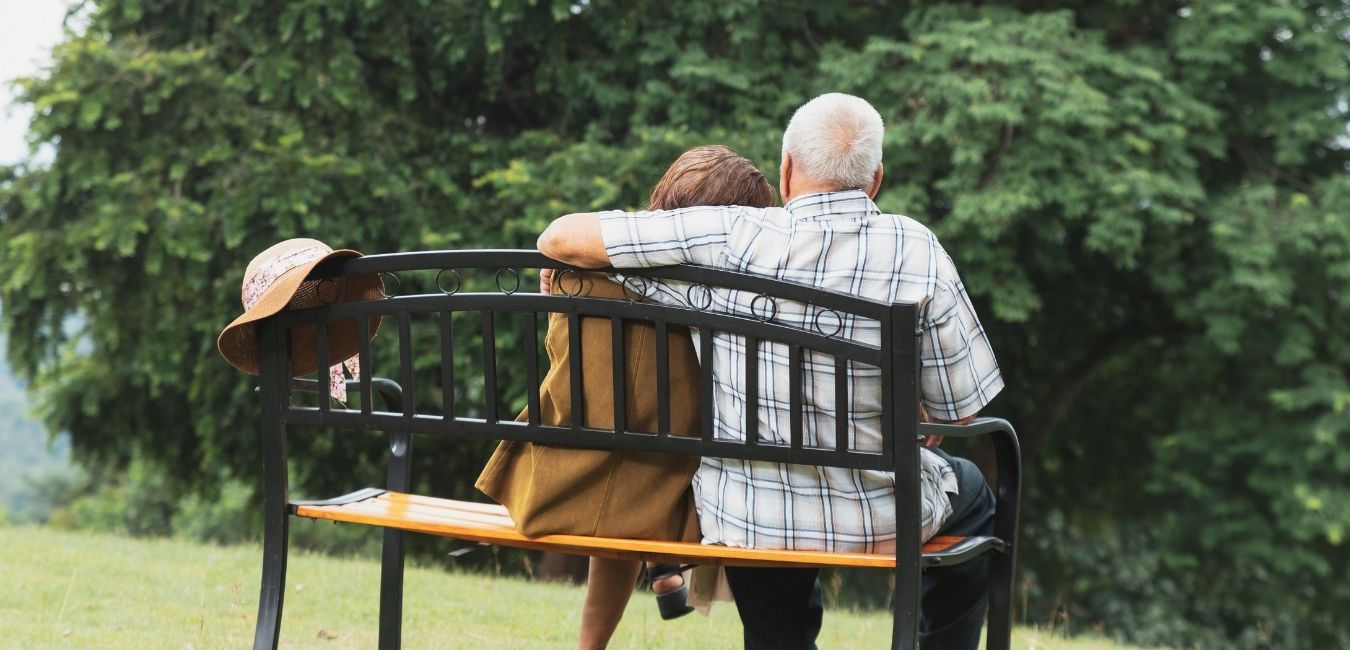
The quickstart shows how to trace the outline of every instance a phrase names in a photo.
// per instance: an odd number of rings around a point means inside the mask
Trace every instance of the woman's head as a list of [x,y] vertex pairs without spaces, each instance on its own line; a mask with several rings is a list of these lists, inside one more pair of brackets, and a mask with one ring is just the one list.
[[674,161],[653,189],[650,198],[649,209],[665,210],[704,205],[736,205],[765,208],[775,205],[774,190],[762,173],[751,162],[728,147],[720,145],[698,146],[687,151]]

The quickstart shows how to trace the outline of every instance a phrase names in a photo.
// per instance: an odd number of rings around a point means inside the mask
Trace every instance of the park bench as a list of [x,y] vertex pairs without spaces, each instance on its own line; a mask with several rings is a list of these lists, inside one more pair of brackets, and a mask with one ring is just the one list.
[[[994,553],[986,648],[1008,649],[1020,479],[1019,443],[1010,424],[986,417],[964,426],[919,423],[917,309],[913,304],[891,304],[783,281],[697,266],[646,269],[623,280],[635,296],[646,295],[649,277],[687,282],[690,303],[705,309],[675,307],[637,300],[624,301],[521,291],[522,269],[556,268],[561,276],[576,271],[533,251],[484,250],[405,253],[329,261],[315,269],[311,278],[378,273],[384,281],[384,298],[282,312],[261,322],[258,330],[264,487],[264,562],[254,649],[276,649],[280,632],[291,516],[384,527],[378,647],[400,647],[405,530],[474,542],[583,555],[709,565],[804,567],[868,567],[895,570],[893,648],[916,648],[922,569],[958,564],[984,553]],[[411,493],[410,462],[414,435],[529,442],[895,471],[897,539],[895,555],[735,548],[694,543],[557,535],[529,538],[518,533],[502,507]],[[711,363],[701,364],[703,437],[670,435],[669,371],[666,365],[667,332],[672,325],[697,329],[701,359],[712,358],[712,331],[744,338],[751,368],[762,344],[772,342],[788,346],[792,412],[788,445],[758,439],[753,416],[745,442],[712,438]],[[626,386],[622,324],[646,321],[656,327],[658,432],[626,431],[623,391],[615,392],[615,430],[542,425],[539,420],[539,325],[551,313],[565,314],[569,322],[572,413],[583,413],[580,317],[608,318],[613,322],[614,385]],[[997,460],[995,532],[991,537],[936,538],[921,546],[918,437],[990,435]],[[386,432],[389,471],[384,488],[367,487],[326,501],[291,501],[287,469],[287,434],[298,426]],[[891,432],[880,449],[850,449],[846,413],[834,432],[818,432],[821,446],[807,445],[803,434],[802,361],[832,358],[838,404],[848,404],[849,367],[879,368],[883,387],[882,429]],[[292,329],[315,327],[317,368],[330,365],[329,327],[355,321],[362,378],[349,382],[358,395],[352,406],[300,394],[318,391],[322,377],[296,379],[290,369]],[[521,422],[499,417],[498,378],[523,372],[529,418]],[[481,354],[481,373],[459,379],[482,387],[476,418],[462,415],[464,395],[457,395],[455,355]],[[439,384],[414,391],[416,343],[432,339],[440,355]],[[712,312],[710,285],[755,293],[753,316]],[[879,347],[837,337],[846,318],[874,319],[881,327]],[[377,344],[397,349],[390,362],[395,380],[371,377],[373,318],[383,318]],[[780,306],[792,303],[814,311],[815,332],[772,322]],[[497,337],[514,322],[523,344],[523,359],[497,359]],[[470,351],[455,343],[458,314],[475,316],[480,348]],[[756,413],[758,376],[747,375],[746,413]],[[437,403],[419,408],[416,395],[435,393]],[[375,409],[378,394],[385,410]]]

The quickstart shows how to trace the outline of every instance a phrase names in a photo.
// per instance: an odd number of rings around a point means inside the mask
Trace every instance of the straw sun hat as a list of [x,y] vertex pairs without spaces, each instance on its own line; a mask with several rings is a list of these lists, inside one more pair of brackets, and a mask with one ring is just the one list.
[[[232,366],[253,375],[259,374],[256,323],[285,309],[303,309],[332,303],[376,299],[382,297],[382,284],[376,274],[353,275],[330,279],[313,279],[306,277],[320,264],[329,260],[360,257],[362,253],[347,249],[334,250],[319,240],[301,238],[281,241],[254,257],[246,268],[241,293],[244,312],[226,327],[218,337],[217,346],[220,353]],[[357,323],[353,320],[331,321],[328,326],[329,351],[328,358],[333,365],[329,371],[330,394],[345,402],[342,369],[345,364],[354,377],[360,375],[357,363]],[[312,325],[292,328],[291,376],[302,376],[315,372],[317,363],[317,329]],[[370,319],[370,336],[374,336],[380,324],[379,316]]]

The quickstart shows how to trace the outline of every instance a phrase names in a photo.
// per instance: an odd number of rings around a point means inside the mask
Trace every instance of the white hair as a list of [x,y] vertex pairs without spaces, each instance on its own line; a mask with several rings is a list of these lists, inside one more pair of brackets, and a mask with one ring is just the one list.
[[793,115],[783,135],[782,153],[785,160],[790,156],[797,169],[807,177],[820,182],[834,184],[841,188],[869,188],[882,161],[883,121],[878,112],[865,99],[841,93],[829,93],[818,96],[800,107]]

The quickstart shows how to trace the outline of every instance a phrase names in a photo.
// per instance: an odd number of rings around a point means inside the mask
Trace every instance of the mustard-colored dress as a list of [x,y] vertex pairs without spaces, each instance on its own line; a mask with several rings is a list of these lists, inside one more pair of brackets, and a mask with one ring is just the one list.
[[[562,534],[697,542],[701,540],[690,483],[700,458],[676,454],[597,450],[509,441],[501,442],[474,485],[507,508],[522,535]],[[602,429],[613,429],[612,331],[610,318],[581,318],[581,340],[585,426]],[[628,431],[655,432],[657,424],[655,327],[644,323],[625,324],[626,402]],[[671,433],[678,435],[699,435],[699,366],[687,328],[670,326],[668,334]],[[547,425],[568,425],[572,423],[567,318],[551,313],[545,344],[551,366],[540,387],[540,420]],[[623,289],[600,273],[584,273],[577,276],[555,277],[555,291],[624,300]]]

